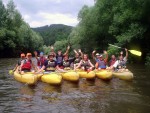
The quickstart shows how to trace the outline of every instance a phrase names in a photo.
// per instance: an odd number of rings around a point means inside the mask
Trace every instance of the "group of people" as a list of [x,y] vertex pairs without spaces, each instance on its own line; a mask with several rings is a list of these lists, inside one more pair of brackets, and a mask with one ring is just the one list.
[[36,73],[44,72],[43,71],[43,70],[47,73],[55,71],[63,71],[72,69],[75,70],[79,69],[84,70],[89,72],[90,71],[95,69],[99,70],[104,69],[111,69],[119,71],[121,70],[125,70],[126,68],[126,64],[128,56],[128,50],[126,49],[125,48],[126,54],[125,58],[123,55],[123,52],[121,51],[119,56],[118,59],[113,55],[112,54],[111,59],[108,63],[108,55],[107,51],[104,51],[103,54],[96,53],[96,51],[93,51],[92,53],[92,57],[95,61],[95,65],[92,63],[87,54],[83,54],[80,48],[77,52],[77,50],[74,50],[75,56],[71,58],[70,59],[69,54],[70,46],[68,46],[66,52],[65,51],[64,55],[60,49],[56,54],[52,45],[50,48],[50,53],[47,58],[45,57],[43,52],[39,52],[41,53],[39,55],[37,51],[34,52],[35,57],[37,61],[37,65],[35,65],[32,61],[32,54],[27,52],[26,57],[24,53],[21,54],[21,58],[14,69],[22,73],[26,72],[30,72],[32,68],[34,69]]

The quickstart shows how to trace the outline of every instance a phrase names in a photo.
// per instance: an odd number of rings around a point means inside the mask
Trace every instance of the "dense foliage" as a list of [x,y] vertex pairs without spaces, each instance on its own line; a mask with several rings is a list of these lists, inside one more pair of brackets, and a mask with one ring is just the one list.
[[[108,43],[109,43],[121,46],[121,47],[125,47],[129,49],[133,49],[137,50],[142,51],[143,55],[142,57],[144,60],[146,56],[150,51],[150,45],[149,47],[150,40],[149,35],[150,37],[150,10],[149,5],[150,7],[150,1],[148,0],[96,0],[95,5],[92,7],[84,6],[81,10],[78,15],[79,23],[76,28],[75,27],[69,37],[71,38],[71,43],[74,48],[82,48],[85,52],[89,53],[94,49],[98,50],[100,52],[105,49],[109,49],[109,50],[112,54],[112,50],[115,54],[115,50],[112,46],[108,48]],[[134,57],[130,59],[141,59],[134,56],[132,56]]]
[[1,52],[0,57],[8,57],[17,56],[22,52],[30,52],[36,49],[38,49],[43,46],[43,41],[42,37],[32,30],[28,24],[24,22],[20,13],[16,9],[13,1],[11,0],[8,2],[7,6],[4,5],[2,1],[3,0],[0,0],[0,54]]

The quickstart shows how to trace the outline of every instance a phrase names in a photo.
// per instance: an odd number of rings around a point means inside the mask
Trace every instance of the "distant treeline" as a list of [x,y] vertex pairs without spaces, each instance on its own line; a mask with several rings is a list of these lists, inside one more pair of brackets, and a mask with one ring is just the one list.
[[69,40],[68,37],[72,31],[73,27],[65,25],[59,24],[53,24],[49,26],[48,25],[46,26],[36,28],[32,28],[33,30],[37,32],[42,36],[44,43],[43,49],[45,54],[48,54],[50,50],[50,47],[48,46],[54,45],[56,51],[60,49],[64,52],[65,51],[68,44],[69,44]]

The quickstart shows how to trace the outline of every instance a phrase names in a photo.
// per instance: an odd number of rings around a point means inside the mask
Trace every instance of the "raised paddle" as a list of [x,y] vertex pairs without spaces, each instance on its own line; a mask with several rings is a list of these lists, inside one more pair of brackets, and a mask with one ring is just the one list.
[[[135,50],[128,50],[129,52],[135,55],[140,56],[143,54],[139,51]],[[124,49],[124,48],[114,45],[110,44],[109,45],[117,48]]]

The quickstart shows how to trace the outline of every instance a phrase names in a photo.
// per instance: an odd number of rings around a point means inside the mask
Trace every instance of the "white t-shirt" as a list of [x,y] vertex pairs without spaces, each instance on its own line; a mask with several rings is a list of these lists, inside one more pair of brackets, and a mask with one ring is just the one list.
[[[116,68],[119,64],[119,60],[118,60],[114,63],[113,67],[115,67]],[[127,62],[127,58],[125,57],[124,56],[123,61]]]

